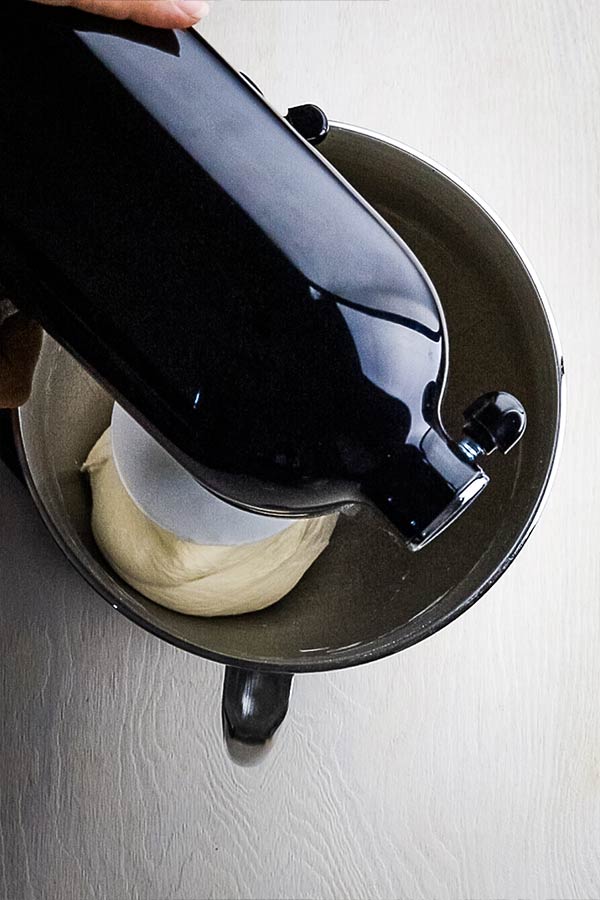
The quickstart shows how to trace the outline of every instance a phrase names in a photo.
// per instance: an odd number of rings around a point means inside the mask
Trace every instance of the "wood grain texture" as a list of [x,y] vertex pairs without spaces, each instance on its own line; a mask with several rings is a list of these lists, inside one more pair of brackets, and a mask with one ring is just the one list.
[[41,524],[27,494],[5,469],[0,472],[0,630],[2,685],[0,892],[8,900],[198,900],[206,898],[409,898],[413,900],[600,897],[600,525],[596,402],[600,389],[596,347],[600,330],[600,116],[600,18],[595,0],[376,0],[364,2],[218,2],[202,30],[215,45],[253,78],[279,107],[314,100],[333,117],[391,134],[442,162],[487,199],[525,247],[546,288],[562,333],[569,384],[568,430],[561,470],[546,513],[523,553],[497,586],[468,613],[436,636],[396,657],[355,670],[297,678],[290,714],[271,756],[260,769],[235,769],[222,750],[219,717],[220,668],[159,643],[112,611],[66,564]]

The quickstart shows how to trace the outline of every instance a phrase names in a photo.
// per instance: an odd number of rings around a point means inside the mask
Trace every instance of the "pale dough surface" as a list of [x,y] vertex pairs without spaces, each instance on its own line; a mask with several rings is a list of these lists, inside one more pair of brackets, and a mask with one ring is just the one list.
[[159,604],[186,614],[201,616],[219,616],[247,613],[272,605],[288,593],[327,546],[337,520],[337,515],[302,519],[276,535],[256,543],[236,546],[206,546],[184,541],[156,525],[133,502],[120,479],[113,460],[110,433],[108,428],[91,450],[81,471],[89,473],[93,497],[92,529],[99,548],[113,568],[125,581],[145,596]]

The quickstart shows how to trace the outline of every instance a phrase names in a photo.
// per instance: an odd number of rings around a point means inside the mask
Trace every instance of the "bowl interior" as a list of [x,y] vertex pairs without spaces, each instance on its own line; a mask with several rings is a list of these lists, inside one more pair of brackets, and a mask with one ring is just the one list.
[[523,260],[498,225],[468,193],[433,166],[382,139],[336,126],[320,149],[341,172],[401,234],[424,265],[440,293],[450,336],[450,371],[443,412],[447,430],[460,435],[463,410],[482,392],[502,388],[517,395],[528,410],[528,432],[508,457],[493,456],[483,464],[492,481],[482,496],[449,530],[416,555],[405,551],[376,517],[364,510],[339,522],[329,548],[285,599],[268,610],[239,617],[205,619],[189,617],[161,608],[127,586],[109,568],[95,546],[90,528],[90,491],[79,470],[91,446],[110,421],[111,398],[62,347],[46,339],[31,398],[19,415],[23,457],[32,490],[54,535],[85,576],[108,599],[129,616],[174,643],[212,658],[297,670],[333,668],[360,662],[400,649],[437,630],[469,606],[492,583],[525,538],[543,496],[556,451],[560,409],[560,364],[543,302]]

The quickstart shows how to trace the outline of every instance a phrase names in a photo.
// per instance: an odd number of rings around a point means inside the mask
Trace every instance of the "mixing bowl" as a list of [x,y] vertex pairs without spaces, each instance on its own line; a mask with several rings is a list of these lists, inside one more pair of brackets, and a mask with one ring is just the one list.
[[341,516],[330,545],[287,598],[267,610],[238,617],[198,619],[170,611],[144,598],[115,575],[96,548],[90,526],[91,497],[88,482],[79,472],[90,448],[110,421],[112,399],[61,346],[46,338],[30,401],[15,416],[15,431],[27,482],[50,531],[79,572],[114,608],[164,640],[227,666],[223,707],[225,732],[231,748],[262,744],[270,738],[286,713],[292,674],[328,670],[369,662],[401,650],[434,633],[469,608],[498,579],[518,553],[537,520],[555,466],[560,435],[562,362],[552,321],[539,284],[521,252],[490,210],[456,179],[409,148],[359,128],[334,124],[320,150],[399,232],[424,265],[439,292],[448,323],[450,368],[442,419],[456,436],[461,433],[462,413],[475,396],[500,388],[518,396],[528,412],[528,427],[524,438],[506,459],[489,458],[483,463],[491,478],[489,487],[452,527],[419,553],[407,552],[378,518],[363,509]]

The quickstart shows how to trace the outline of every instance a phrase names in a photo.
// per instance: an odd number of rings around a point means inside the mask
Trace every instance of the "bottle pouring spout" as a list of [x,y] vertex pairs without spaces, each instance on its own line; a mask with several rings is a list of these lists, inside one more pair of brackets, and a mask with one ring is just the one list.
[[474,460],[489,455],[497,449],[505,455],[519,442],[526,428],[526,413],[520,402],[508,392],[498,391],[483,395],[465,411],[465,425],[461,442],[455,443],[431,427],[418,443],[405,446],[398,460],[384,470],[380,470],[363,485],[364,494],[387,517],[400,533],[411,551],[419,550],[436,537],[461,515],[488,485],[489,478]]

